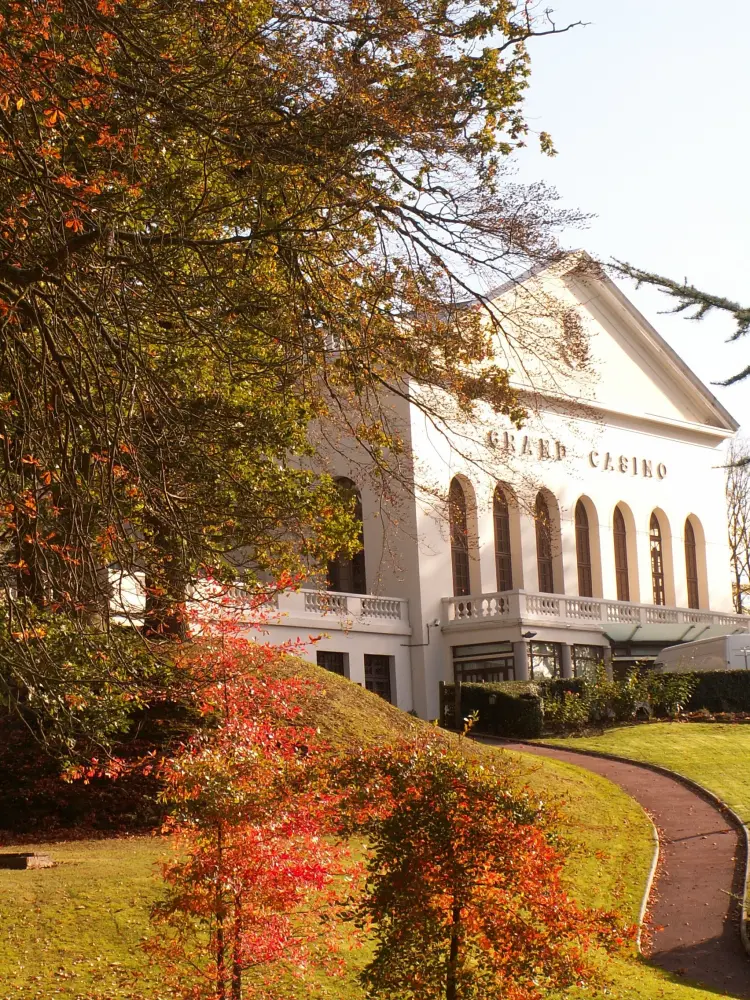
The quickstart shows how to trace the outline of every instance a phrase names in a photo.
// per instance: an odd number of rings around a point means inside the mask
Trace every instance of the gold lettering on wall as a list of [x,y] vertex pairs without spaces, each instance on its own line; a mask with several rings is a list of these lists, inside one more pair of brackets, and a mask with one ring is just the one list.
[[[542,438],[534,438],[524,434],[517,449],[515,435],[508,431],[499,432],[493,429],[487,433],[487,441],[491,448],[501,448],[505,453],[524,456],[534,456],[540,461],[561,461],[569,456],[566,445],[560,441]],[[654,478],[654,465],[656,478],[663,480],[667,475],[667,467],[663,462],[655,463],[653,459],[642,459],[637,456],[617,455],[607,451],[602,460],[600,451],[593,449],[587,455],[588,464],[591,468],[609,472],[619,471],[620,474],[629,474],[648,479]]]

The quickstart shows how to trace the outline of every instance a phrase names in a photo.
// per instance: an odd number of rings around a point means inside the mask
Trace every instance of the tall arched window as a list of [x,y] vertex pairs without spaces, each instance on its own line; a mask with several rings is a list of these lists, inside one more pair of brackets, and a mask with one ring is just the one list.
[[543,593],[554,593],[554,588],[552,552],[552,525],[548,503],[543,493],[539,492],[536,498],[535,512],[538,578],[539,590]]
[[650,520],[650,551],[652,572],[653,600],[655,605],[665,605],[665,582],[663,542],[661,528],[656,514],[652,513]]
[[366,583],[364,541],[362,526],[362,520],[363,514],[360,494],[355,485],[350,479],[341,478],[336,481],[337,488],[345,498],[354,500],[354,514],[360,525],[359,540],[360,550],[352,557],[340,555],[328,563],[328,591],[335,592],[362,594],[366,593]]
[[625,520],[620,508],[616,506],[614,510],[613,523],[614,552],[615,562],[616,584],[617,599],[621,601],[630,601],[630,596],[628,562],[627,543],[627,533]]
[[684,539],[688,601],[688,608],[696,609],[700,607],[696,540],[693,526],[688,518],[685,523]]
[[465,493],[458,479],[454,478],[451,482],[449,493],[449,513],[453,590],[454,596],[464,596],[470,594],[470,582],[467,509]]
[[593,586],[589,520],[583,501],[579,500],[575,508],[575,525],[578,580],[578,596],[593,597]]
[[513,588],[510,524],[510,517],[507,499],[501,487],[497,486],[494,493],[493,504],[495,543],[495,551],[497,586],[498,591],[509,591]]

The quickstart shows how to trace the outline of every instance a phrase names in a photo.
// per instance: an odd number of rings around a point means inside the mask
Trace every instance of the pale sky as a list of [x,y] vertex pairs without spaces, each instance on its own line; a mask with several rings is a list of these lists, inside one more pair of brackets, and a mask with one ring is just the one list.
[[[559,26],[578,19],[591,23],[560,36],[535,40],[531,45],[532,83],[527,99],[527,113],[534,127],[551,133],[559,155],[550,161],[531,147],[518,158],[518,180],[544,180],[558,188],[563,204],[596,214],[587,230],[570,234],[566,244],[585,248],[604,259],[615,257],[743,302],[750,305],[747,247],[750,236],[750,1],[724,0],[722,4],[696,0],[549,0]],[[728,389],[709,385],[750,364],[750,335],[733,346],[723,342],[733,329],[730,318],[709,318],[696,325],[678,317],[659,315],[669,302],[655,291],[624,282],[621,287],[673,347],[750,434],[750,380]]]

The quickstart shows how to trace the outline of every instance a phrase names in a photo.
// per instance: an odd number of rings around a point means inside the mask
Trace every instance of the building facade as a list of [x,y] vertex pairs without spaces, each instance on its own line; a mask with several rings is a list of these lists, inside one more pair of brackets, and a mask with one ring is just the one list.
[[339,451],[328,467],[361,504],[364,551],[353,560],[336,560],[320,589],[280,596],[268,628],[270,640],[312,639],[302,655],[346,676],[425,718],[437,717],[439,681],[519,679],[587,674],[598,661],[621,664],[654,657],[665,645],[748,629],[750,620],[733,614],[723,470],[725,445],[738,428],[736,422],[611,281],[604,276],[581,272],[579,258],[495,293],[493,300],[511,320],[515,307],[528,311],[538,295],[552,295],[576,316],[576,361],[550,366],[549,344],[565,346],[566,330],[552,331],[546,317],[545,349],[532,358],[514,358],[514,380],[529,415],[520,430],[488,410],[469,425],[437,428],[420,407],[396,401],[415,489],[401,489],[398,517],[383,517],[382,495],[367,480],[357,455]]

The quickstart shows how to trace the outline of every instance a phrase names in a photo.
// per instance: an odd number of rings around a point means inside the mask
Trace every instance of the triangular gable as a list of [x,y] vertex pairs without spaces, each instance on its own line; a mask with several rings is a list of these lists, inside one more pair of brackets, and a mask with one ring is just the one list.
[[728,436],[737,430],[738,424],[711,392],[679,357],[617,286],[598,268],[587,254],[577,252],[543,271],[531,272],[515,282],[494,290],[487,297],[507,315],[515,309],[528,309],[537,294],[552,295],[566,306],[574,307],[588,336],[591,359],[589,370],[571,375],[551,371],[550,366],[536,360],[523,364],[509,360],[519,386],[539,391],[544,395],[588,403],[605,413],[609,411],[666,423],[711,428]]

